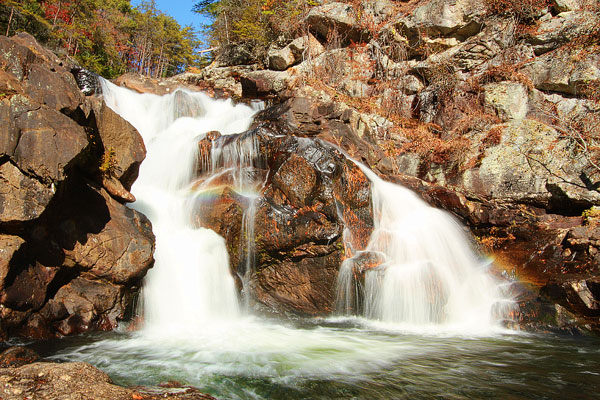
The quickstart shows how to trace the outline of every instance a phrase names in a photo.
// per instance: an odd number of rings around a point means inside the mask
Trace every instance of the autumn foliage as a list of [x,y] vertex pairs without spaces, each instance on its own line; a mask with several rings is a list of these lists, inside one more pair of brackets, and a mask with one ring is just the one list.
[[32,34],[42,43],[77,60],[81,65],[102,75],[110,78],[129,71],[135,71],[152,77],[162,77],[181,72],[187,67],[199,63],[193,51],[198,44],[196,33],[189,27],[182,27],[171,17],[161,12],[157,9],[154,1],[143,1],[138,7],[132,7],[129,0],[0,0],[0,34],[11,35],[24,31]]

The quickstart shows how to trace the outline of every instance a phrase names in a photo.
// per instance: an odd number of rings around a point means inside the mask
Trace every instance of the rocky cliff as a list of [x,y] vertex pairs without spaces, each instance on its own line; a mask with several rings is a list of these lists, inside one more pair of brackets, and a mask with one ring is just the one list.
[[305,15],[303,33],[272,45],[262,62],[246,65],[230,51],[217,55],[217,60],[198,75],[186,74],[176,79],[193,84],[200,81],[244,99],[263,98],[273,105],[256,118],[278,133],[317,138],[331,142],[368,165],[385,178],[409,186],[431,204],[452,212],[470,227],[484,251],[495,256],[498,273],[519,282],[518,294],[522,313],[516,317],[521,326],[534,328],[556,327],[588,331],[600,329],[600,309],[597,207],[600,201],[597,141],[600,137],[599,66],[600,17],[597,2],[575,1],[529,1],[525,5],[510,1],[432,0],[391,1],[381,0],[374,2],[320,2]]
[[101,97],[84,97],[75,79],[82,71],[38,45],[32,37],[24,33],[10,38],[0,36],[0,253],[0,336],[19,335],[38,338],[72,334],[95,329],[111,329],[131,312],[133,298],[144,275],[153,262],[154,239],[150,223],[145,216],[126,207],[123,203],[134,200],[129,190],[137,175],[139,166],[145,155],[144,145],[137,131],[103,104]]

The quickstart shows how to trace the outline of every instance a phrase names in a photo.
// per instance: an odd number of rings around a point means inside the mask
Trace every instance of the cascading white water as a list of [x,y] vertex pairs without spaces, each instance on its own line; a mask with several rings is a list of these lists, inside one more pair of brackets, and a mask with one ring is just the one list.
[[[234,281],[229,271],[228,257],[224,240],[211,230],[196,227],[192,220],[199,216],[194,207],[197,198],[216,181],[224,182],[247,199],[243,220],[242,248],[246,262],[238,271],[246,293],[248,279],[253,269],[254,218],[256,196],[265,180],[254,173],[263,164],[255,135],[247,135],[226,144],[213,142],[210,159],[197,160],[198,142],[207,132],[215,130],[225,135],[245,131],[250,124],[254,111],[249,107],[211,99],[204,94],[181,91],[162,97],[149,94],[138,94],[103,81],[104,96],[108,106],[132,123],[142,134],[148,153],[132,190],[138,200],[133,206],[150,217],[156,237],[156,265],[148,274],[144,290],[146,331],[197,332],[209,322],[240,319],[240,311]],[[473,251],[463,229],[446,213],[428,206],[408,189],[381,180],[366,167],[360,166],[372,182],[375,228],[366,251],[384,260],[378,268],[366,271],[363,286],[357,284],[352,261],[341,265],[338,283],[338,310],[356,310],[355,302],[362,302],[363,315],[371,319],[400,324],[407,328],[435,325],[469,332],[490,330],[503,315],[503,307],[507,302],[500,286]],[[198,168],[209,176],[199,183],[195,181]]]
[[429,206],[408,189],[382,180],[365,166],[359,165],[372,183],[374,230],[365,252],[376,254],[383,261],[378,267],[365,271],[363,295],[356,289],[361,283],[354,280],[354,265],[351,261],[343,263],[338,280],[338,306],[342,311],[353,308],[350,302],[363,301],[364,315],[369,318],[409,326],[425,326],[434,324],[448,328],[471,332],[488,330],[508,315],[513,303],[503,294],[503,284],[488,272],[489,260],[483,260],[474,252],[469,239],[463,228],[447,213]]
[[[138,201],[132,205],[151,219],[156,237],[156,263],[147,276],[144,291],[145,329],[132,332],[116,332],[59,350],[53,355],[54,359],[92,362],[121,383],[135,385],[155,385],[162,381],[176,380],[202,388],[220,398],[243,399],[354,397],[359,398],[413,398],[411,386],[438,388],[444,394],[448,386],[440,386],[438,376],[457,371],[440,382],[461,382],[465,365],[471,366],[477,377],[482,368],[470,362],[479,357],[470,355],[468,363],[459,360],[457,369],[439,363],[461,357],[475,343],[487,351],[497,341],[472,337],[504,332],[493,325],[490,309],[499,296],[499,288],[480,266],[460,228],[443,213],[430,208],[405,189],[383,182],[365,169],[372,181],[376,229],[364,254],[371,264],[384,260],[383,266],[367,273],[365,287],[356,286],[352,260],[345,261],[339,273],[342,308],[354,308],[350,303],[367,294],[365,317],[354,316],[276,321],[251,316],[240,307],[223,239],[211,230],[198,228],[198,219],[211,201],[225,190],[234,190],[244,209],[242,239],[248,262],[237,271],[245,287],[251,272],[255,201],[266,177],[260,173],[261,158],[253,135],[243,135],[234,141],[224,138],[213,140],[211,156],[198,160],[198,140],[213,129],[225,134],[246,131],[254,111],[247,106],[234,106],[231,102],[215,101],[202,94],[179,91],[164,97],[135,93],[103,81],[103,90],[106,103],[140,130],[149,153],[141,166],[139,177],[132,190]],[[390,382],[400,379],[398,392],[385,392]],[[345,229],[344,237],[351,242],[351,229]],[[424,357],[432,358],[432,367],[423,364]]]
[[230,101],[214,101],[204,94],[181,91],[165,96],[135,93],[102,80],[103,93],[106,104],[135,126],[143,137],[147,150],[146,160],[141,165],[139,177],[131,190],[138,200],[130,206],[147,215],[151,220],[156,238],[155,265],[148,274],[143,292],[145,330],[170,333],[197,332],[205,327],[208,322],[236,318],[240,312],[234,281],[229,271],[229,261],[224,239],[211,230],[193,227],[191,200],[198,192],[190,190],[199,164],[198,155],[198,142],[208,131],[217,130],[224,135],[241,132],[247,129],[255,112],[249,107],[242,105],[233,106]]

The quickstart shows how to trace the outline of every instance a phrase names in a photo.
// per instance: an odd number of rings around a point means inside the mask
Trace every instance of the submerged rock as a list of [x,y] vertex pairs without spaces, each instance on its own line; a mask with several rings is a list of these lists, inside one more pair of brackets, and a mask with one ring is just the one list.
[[15,367],[19,367],[28,364],[32,363],[40,359],[40,356],[34,351],[26,347],[22,346],[14,346],[5,350],[0,353],[0,368]]

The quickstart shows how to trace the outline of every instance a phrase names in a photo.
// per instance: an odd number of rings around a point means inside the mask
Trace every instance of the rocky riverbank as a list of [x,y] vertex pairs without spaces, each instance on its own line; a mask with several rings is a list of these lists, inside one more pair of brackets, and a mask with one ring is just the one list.
[[81,362],[58,363],[44,362],[39,362],[39,355],[25,347],[12,347],[0,353],[0,398],[7,400],[53,400],[60,399],[85,400],[89,399],[102,400],[149,400],[168,399],[207,400],[214,399],[211,395],[203,394],[193,387],[185,386],[177,382],[169,382],[153,388],[149,387],[141,387],[127,388],[113,384],[109,376],[92,365]]

